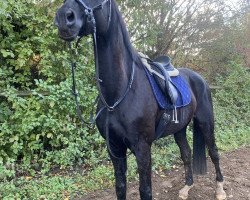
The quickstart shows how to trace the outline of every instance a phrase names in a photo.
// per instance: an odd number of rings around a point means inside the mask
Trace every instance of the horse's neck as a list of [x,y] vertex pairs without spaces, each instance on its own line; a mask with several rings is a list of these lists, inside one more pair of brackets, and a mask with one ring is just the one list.
[[116,101],[125,91],[129,81],[131,72],[131,69],[133,61],[131,57],[131,52],[128,51],[126,44],[127,40],[124,39],[124,29],[123,32],[119,21],[115,21],[117,16],[113,16],[113,23],[111,20],[111,30],[108,32],[112,34],[107,34],[104,36],[97,35],[97,47],[98,47],[97,51],[99,59],[99,77],[101,80],[101,84],[100,82],[102,92],[106,100],[110,105]]

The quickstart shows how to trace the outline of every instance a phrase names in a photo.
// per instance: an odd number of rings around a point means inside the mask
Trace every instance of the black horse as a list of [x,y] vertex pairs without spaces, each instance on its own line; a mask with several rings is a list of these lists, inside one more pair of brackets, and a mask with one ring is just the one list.
[[[60,37],[67,41],[72,41],[79,37],[92,34],[94,39],[96,64],[97,82],[98,87],[101,98],[99,102],[97,111],[102,110],[97,120],[97,126],[101,134],[106,139],[110,157],[113,163],[116,182],[116,193],[119,200],[126,199],[126,176],[127,164],[126,153],[128,148],[132,151],[136,158],[138,167],[140,187],[139,187],[141,199],[146,200],[152,199],[151,174],[151,146],[153,142],[157,137],[155,131],[161,116],[164,111],[159,108],[154,96],[139,55],[132,46],[125,24],[114,0],[65,0],[64,4],[58,9],[55,19],[55,24],[58,28]],[[173,134],[176,142],[180,149],[182,159],[184,163],[185,173],[185,187],[179,192],[179,196],[183,199],[188,198],[188,192],[193,184],[193,176],[191,164],[191,150],[187,141],[186,134],[186,130],[189,123],[193,118],[193,136],[194,144],[193,169],[195,173],[205,174],[206,170],[206,155],[205,150],[207,146],[210,157],[215,167],[217,184],[216,195],[217,199],[226,199],[226,194],[223,189],[223,178],[219,164],[219,158],[215,142],[214,131],[214,120],[212,102],[210,90],[207,84],[201,76],[191,70],[184,68],[179,68],[180,74],[188,82],[191,92],[191,103],[184,107],[177,109],[177,113],[182,116],[179,123],[169,123],[163,136]],[[172,115],[171,109],[167,114]]]

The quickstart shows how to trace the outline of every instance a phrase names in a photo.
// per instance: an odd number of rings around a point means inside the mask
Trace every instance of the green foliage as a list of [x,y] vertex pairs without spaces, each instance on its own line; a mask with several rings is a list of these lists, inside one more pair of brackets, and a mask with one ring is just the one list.
[[0,182],[3,181],[9,181],[7,180],[11,179],[15,177],[15,170],[13,166],[13,163],[9,162],[4,165],[3,162],[0,162]]
[[61,199],[67,199],[72,191],[77,189],[77,185],[75,185],[75,180],[71,178],[64,178],[60,176],[56,176],[50,177],[45,176],[40,179],[34,179],[31,177],[24,177],[16,181],[10,181],[8,185],[0,183],[0,198],[4,200],[19,200],[44,199],[55,199],[53,200]]
[[[81,163],[95,154],[100,153],[103,143],[99,135],[96,130],[81,129],[79,120],[76,116],[74,99],[72,98],[71,89],[70,65],[68,61],[70,56],[65,49],[65,44],[58,38],[56,29],[53,25],[53,16],[57,5],[55,4],[48,6],[50,2],[42,4],[24,0],[20,1],[9,0],[0,3],[4,5],[0,14],[0,59],[1,63],[0,74],[0,92],[6,96],[0,98],[0,162],[5,163],[12,161],[17,161],[22,164],[21,172],[28,170],[31,172],[42,167],[44,172],[48,171],[51,165],[58,165],[62,167],[74,164],[76,162]],[[77,73],[77,84],[79,87],[81,109],[84,111],[84,118],[88,117],[96,96],[96,91],[93,86],[94,69],[93,60],[86,59],[92,57],[91,44],[87,38],[84,45],[80,46],[79,51],[88,57],[81,56],[76,60],[78,64]],[[31,91],[31,95],[21,95],[23,90]]]
[[250,128],[248,127],[241,127],[234,130],[227,129],[225,130],[218,130],[216,131],[217,145],[220,150],[227,151],[236,149],[242,146],[249,146],[250,144],[250,133],[249,135]]
[[217,92],[215,93],[214,97],[215,101],[214,103],[217,129],[223,130],[227,129],[234,130],[241,127],[250,127],[249,115],[250,117],[250,76],[249,71],[245,67],[240,64],[235,63],[231,63],[228,67],[228,72],[224,79],[223,76],[217,80],[218,84],[222,88]]
[[220,149],[227,150],[237,148],[242,145],[250,145],[250,136],[249,132],[250,122],[249,118],[250,114],[250,75],[248,70],[240,64],[235,63],[231,63],[228,67],[228,73],[225,78],[221,77],[217,82],[222,87],[219,91],[215,93],[214,97],[214,101],[215,121],[216,129],[217,143]]
[[179,149],[175,142],[174,141],[174,137],[172,136],[168,136],[168,137],[160,139],[160,140],[155,142],[155,143],[152,150],[153,170],[159,172],[166,170],[168,170],[172,168],[173,163],[177,162],[177,161],[180,157]]

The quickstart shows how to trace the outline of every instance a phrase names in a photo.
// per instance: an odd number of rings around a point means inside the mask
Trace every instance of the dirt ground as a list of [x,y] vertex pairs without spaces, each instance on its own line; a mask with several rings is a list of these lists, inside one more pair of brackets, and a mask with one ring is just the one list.
[[[221,165],[222,171],[224,175],[225,181],[224,187],[227,194],[227,200],[250,200],[250,147],[245,147],[240,149],[229,152],[221,155]],[[178,192],[184,185],[184,173],[183,166],[180,167],[167,172],[161,176],[154,174],[152,179],[153,191],[153,200],[178,200]],[[208,167],[208,173],[204,176],[194,176],[194,187],[190,191],[188,200],[210,200],[215,199],[215,175],[213,166],[209,158]],[[81,199],[83,200],[115,200],[116,198],[114,189],[109,189],[104,191],[97,191]],[[128,183],[127,200],[139,200],[138,182]]]

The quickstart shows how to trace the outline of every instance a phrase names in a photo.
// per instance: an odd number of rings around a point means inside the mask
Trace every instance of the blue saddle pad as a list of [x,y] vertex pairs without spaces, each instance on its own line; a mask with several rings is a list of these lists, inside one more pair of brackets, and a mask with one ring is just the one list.
[[[171,77],[171,81],[177,90],[178,92],[178,96],[176,104],[176,107],[183,107],[187,105],[191,102],[191,93],[188,85],[187,82],[182,76],[179,75],[175,77]],[[173,106],[169,99],[165,97],[158,85],[153,75],[150,74],[146,68],[145,69],[146,73],[153,91],[155,97],[161,109],[173,109]]]

